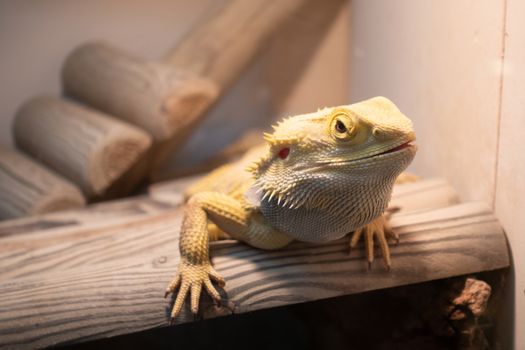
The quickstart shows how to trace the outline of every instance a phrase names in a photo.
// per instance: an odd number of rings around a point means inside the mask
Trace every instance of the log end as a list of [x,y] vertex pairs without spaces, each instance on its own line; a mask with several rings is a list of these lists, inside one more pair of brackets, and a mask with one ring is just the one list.
[[177,137],[182,133],[188,132],[189,128],[204,117],[204,112],[217,100],[219,93],[219,88],[213,81],[178,72],[170,84],[173,87],[164,98],[161,105],[161,113],[164,117],[164,124],[158,134],[164,134],[160,139],[165,140]]
[[80,190],[65,179],[21,153],[0,146],[0,219],[7,219],[31,215],[35,215],[68,209],[76,209],[85,206],[85,200]]
[[128,132],[128,138],[116,139],[100,148],[93,166],[91,167],[92,171],[91,177],[93,180],[93,187],[97,196],[106,196],[110,190],[119,179],[124,178],[130,178],[126,174],[130,172],[137,173],[137,178],[125,189],[122,188],[112,194],[113,198],[129,193],[140,180],[145,172],[145,169],[136,170],[137,163],[141,162],[151,145],[152,141],[147,133],[139,132],[131,137]]

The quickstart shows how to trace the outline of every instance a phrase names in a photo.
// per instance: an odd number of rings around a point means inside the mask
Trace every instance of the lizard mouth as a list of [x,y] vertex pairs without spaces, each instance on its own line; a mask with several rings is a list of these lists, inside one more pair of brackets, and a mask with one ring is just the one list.
[[399,145],[385,151],[361,158],[354,160],[354,162],[364,161],[373,158],[386,156],[390,154],[396,153],[400,153],[405,150],[408,149],[414,149],[418,146],[411,144],[415,140],[413,139],[410,140],[405,142]]
[[415,138],[412,138],[407,141],[403,142],[403,143],[391,148],[378,153],[373,154],[359,158],[353,159],[347,161],[335,162],[318,162],[317,165],[319,166],[334,165],[347,164],[349,163],[358,164],[366,162],[373,158],[388,157],[390,155],[399,154],[409,149],[413,150],[414,153],[417,149],[417,145],[411,143],[415,141]]
[[408,141],[404,143],[391,149],[385,151],[377,154],[373,156],[383,155],[399,151],[407,148],[414,147],[416,147],[410,143],[413,141]]

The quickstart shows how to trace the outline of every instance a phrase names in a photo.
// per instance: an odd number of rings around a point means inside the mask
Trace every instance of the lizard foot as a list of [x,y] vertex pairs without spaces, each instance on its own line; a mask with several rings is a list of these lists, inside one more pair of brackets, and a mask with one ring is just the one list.
[[174,278],[168,286],[166,290],[165,297],[172,293],[175,294],[175,290],[179,288],[171,313],[170,324],[173,324],[175,319],[181,310],[187,295],[190,293],[191,305],[191,310],[194,315],[198,314],[199,300],[203,285],[207,292],[219,306],[221,302],[221,296],[211,282],[212,279],[222,288],[225,284],[223,277],[212,267],[210,263],[195,265],[181,261],[178,271]]
[[365,237],[365,245],[368,264],[368,268],[369,270],[374,259],[374,236],[376,236],[382,253],[383,261],[387,270],[390,270],[391,264],[390,252],[387,239],[392,239],[397,244],[399,241],[399,236],[393,231],[388,222],[388,219],[392,213],[387,213],[379,217],[370,223],[354,231],[350,241],[350,249],[354,248],[363,234]]

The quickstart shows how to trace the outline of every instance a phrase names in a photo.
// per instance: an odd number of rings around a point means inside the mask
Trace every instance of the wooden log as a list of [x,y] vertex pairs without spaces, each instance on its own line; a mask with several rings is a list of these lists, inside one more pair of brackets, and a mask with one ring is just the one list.
[[[302,21],[310,21],[312,17],[318,17],[310,11],[311,5],[317,2],[312,0],[294,0],[276,1],[254,0],[249,2],[241,0],[229,0],[222,6],[217,7],[206,16],[164,56],[163,61],[170,65],[193,73],[216,83],[219,88],[219,96],[225,93],[249,65],[268,45],[274,35],[294,16],[300,16]],[[181,147],[189,134],[184,138],[180,138],[161,148],[157,155],[158,160],[151,173],[152,181],[164,181],[170,174],[162,170],[161,164],[168,156]],[[331,0],[328,7],[332,9],[340,7],[344,4],[346,0]]]
[[202,114],[217,95],[217,87],[208,80],[198,78],[192,74],[160,63],[148,62],[102,42],[94,42],[85,44],[75,49],[68,57],[63,67],[62,73],[63,87],[66,94],[107,113],[141,127],[152,135],[155,141],[164,141],[173,137],[177,131],[192,123],[193,119]]
[[[103,226],[86,219],[81,226],[55,227],[33,232],[5,235],[0,241],[0,348],[30,348],[76,342],[129,333],[166,325],[169,312],[169,302],[161,297],[165,286],[174,273],[179,259],[177,241],[182,212],[180,207],[140,217],[136,220]],[[208,297],[201,298],[201,311],[204,318],[233,313],[238,313],[419,282],[507,267],[509,260],[504,234],[493,214],[484,204],[468,203],[436,209],[403,211],[393,216],[392,223],[401,236],[401,244],[392,247],[393,267],[390,272],[385,271],[380,262],[376,262],[372,270],[367,272],[363,248],[348,254],[348,238],[319,245],[296,242],[282,250],[274,251],[258,250],[233,241],[212,242],[211,254],[214,265],[228,281],[223,296],[223,308],[214,307]],[[193,319],[187,306],[177,322],[187,322]]]
[[0,146],[0,219],[9,219],[29,215],[34,215],[74,208],[82,207],[85,203],[84,197],[78,188],[65,179],[22,154]]
[[[201,20],[199,24],[192,30],[164,57],[164,61],[176,67],[190,71],[200,76],[208,78],[215,82],[223,89],[229,86],[238,78],[240,74],[265,46],[271,38],[287,20],[296,14],[309,1],[305,0],[289,0],[281,1],[253,0],[248,2],[243,0],[231,0]],[[338,2],[343,5],[344,0],[333,0],[332,4]]]
[[159,165],[169,154],[174,149],[185,141],[191,130],[211,104],[217,99],[218,89],[214,83],[208,80],[199,78],[190,73],[160,63],[148,62],[130,55],[105,43],[95,42],[82,45],[73,51],[66,60],[62,73],[63,88],[65,94],[121,119],[138,126],[149,132],[154,139],[154,143],[148,155],[135,165],[110,192],[116,194],[129,192],[143,178]]
[[151,138],[147,133],[133,126],[81,105],[66,100],[53,97],[44,96],[33,99],[25,103],[19,110],[15,118],[13,130],[17,146],[78,185],[89,198],[103,195],[107,188],[133,166],[147,150],[151,144]]
[[67,59],[63,68],[62,80],[65,93],[96,108],[140,126],[152,134],[156,142],[152,150],[149,163],[139,168],[145,169],[152,168],[151,177],[156,179],[159,166],[169,155],[181,146],[204,115],[204,113],[257,55],[284,22],[304,5],[308,0],[267,1],[259,0],[248,2],[240,0],[232,0],[227,2],[193,29],[165,57],[162,63],[147,62],[102,43],[90,43],[77,48]]

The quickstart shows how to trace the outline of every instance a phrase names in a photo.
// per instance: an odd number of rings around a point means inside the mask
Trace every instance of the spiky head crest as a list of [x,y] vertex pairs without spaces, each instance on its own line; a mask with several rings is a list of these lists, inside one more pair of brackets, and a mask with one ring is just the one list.
[[[389,100],[383,97],[378,97],[349,105],[320,109],[316,112],[286,118],[273,126],[274,132],[263,134],[268,146],[264,155],[248,168],[255,178],[258,189],[268,198],[275,197],[284,202],[296,207],[305,203],[306,199],[299,195],[295,188],[317,177],[319,184],[323,177],[329,177],[337,173],[355,174],[364,168],[369,169],[380,166],[389,166],[385,163],[400,161],[391,156],[371,161],[373,157],[411,141],[415,138],[411,121]],[[403,157],[411,161],[415,152],[415,148],[412,152],[405,152]]]

